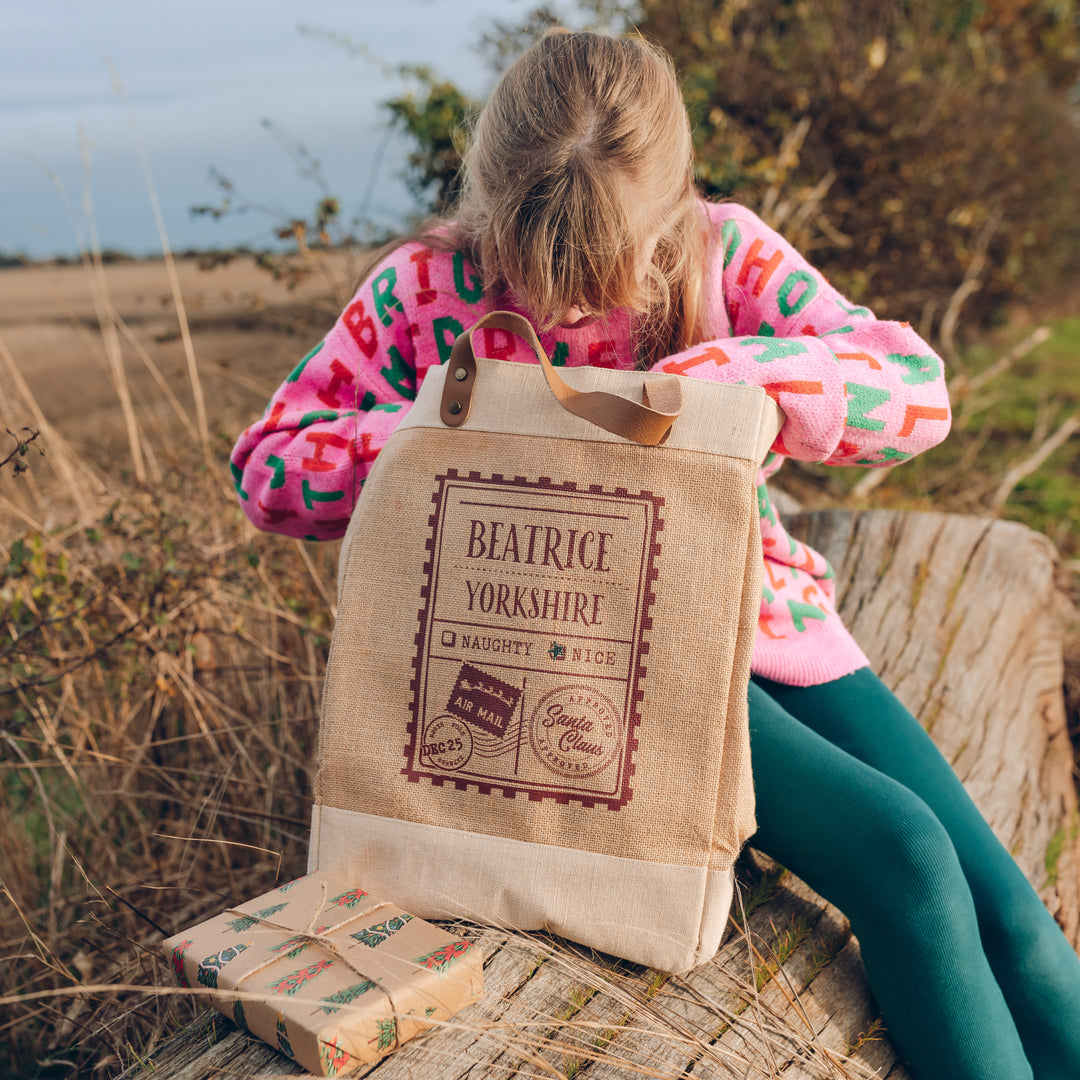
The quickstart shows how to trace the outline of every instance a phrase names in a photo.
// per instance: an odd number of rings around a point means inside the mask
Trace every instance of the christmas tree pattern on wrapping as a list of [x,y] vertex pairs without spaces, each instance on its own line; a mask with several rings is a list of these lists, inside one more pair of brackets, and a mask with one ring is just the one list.
[[[949,412],[941,362],[906,324],[876,320],[870,311],[843,298],[777,234],[747,209],[728,203],[706,207],[717,241],[704,301],[716,337],[659,362],[655,370],[692,377],[760,386],[783,409],[787,420],[773,447],[776,457],[759,479],[762,484],[786,456],[835,464],[886,467],[901,462],[939,442],[948,428]],[[326,338],[304,358],[275,395],[264,418],[240,437],[232,461],[241,504],[258,526],[312,538],[341,536],[370,466],[398,421],[408,410],[428,369],[447,361],[454,339],[487,309],[478,273],[460,253],[436,251],[413,241],[385,257],[363,284]],[[773,572],[765,583],[753,670],[798,685],[838,677],[867,662],[836,615],[833,577],[821,555],[793,542],[759,491],[764,555]],[[616,314],[608,321],[561,338],[540,335],[550,356],[557,365],[633,367],[631,321]],[[525,344],[502,329],[488,327],[477,334],[478,353],[499,360],[531,360]]]
[[314,942],[309,937],[303,936],[295,936],[270,948],[271,953],[278,954],[287,959],[294,959],[302,953],[313,946]]
[[395,1017],[388,1017],[377,1021],[377,1034],[375,1039],[369,1040],[369,1043],[374,1043],[379,1052],[392,1049],[397,1044],[397,1025]]
[[465,941],[455,941],[415,959],[414,963],[433,971],[441,975],[457,960],[463,956],[474,947],[472,943]]
[[235,1000],[233,1010],[233,1021],[236,1025],[244,1030],[248,1030],[247,1020],[242,1000]]
[[363,899],[368,898],[369,894],[362,889],[358,888],[340,894],[329,899],[328,903],[328,907],[343,907],[347,910],[351,910],[360,904]]
[[247,949],[251,943],[247,942],[225,948],[201,961],[197,971],[197,982],[211,989],[216,989],[218,985],[218,976],[223,967]]
[[290,1059],[295,1061],[295,1056],[289,1038],[284,1015],[280,1012],[277,1017],[276,1028],[276,1037],[278,1049]]
[[358,932],[349,935],[362,944],[374,948],[380,945],[405,926],[414,916],[405,913],[373,925]]
[[334,960],[323,959],[309,966],[290,973],[270,984],[268,988],[271,992],[291,997],[309,983],[334,965]]
[[320,1039],[318,1045],[320,1062],[325,1076],[331,1077],[339,1075],[341,1071],[351,1060],[351,1055],[337,1044],[336,1037],[326,1040]]
[[171,953],[171,962],[175,976],[178,982],[181,987],[189,987],[190,983],[187,976],[184,964],[184,959],[185,955],[193,943],[193,940],[187,940],[174,947]]
[[267,907],[250,915],[243,915],[235,919],[227,921],[225,925],[228,929],[238,934],[247,932],[261,920],[269,919],[288,906],[287,902]]
[[370,980],[364,980],[360,982],[319,999],[327,1004],[317,1007],[312,1014],[321,1013],[328,1015],[338,1012],[341,1006],[350,1004],[358,998],[373,989],[377,984]]

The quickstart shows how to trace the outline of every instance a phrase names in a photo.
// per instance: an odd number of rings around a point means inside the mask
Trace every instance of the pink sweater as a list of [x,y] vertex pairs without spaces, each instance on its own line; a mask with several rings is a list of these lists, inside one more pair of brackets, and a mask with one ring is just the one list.
[[[779,403],[787,418],[759,476],[758,496],[765,564],[764,588],[752,666],[755,673],[789,685],[813,685],[841,677],[869,663],[835,612],[833,571],[823,556],[788,535],[772,506],[765,483],[786,457],[837,465],[891,466],[942,441],[950,426],[950,411],[941,361],[906,323],[879,321],[867,309],[852,306],[781,237],[749,210],[733,204],[703,204],[712,227],[711,255],[705,283],[705,317],[709,340],[659,362],[657,369],[700,378],[760,385]],[[310,540],[342,537],[364,479],[381,447],[408,409],[429,368],[448,359],[454,339],[489,309],[478,277],[461,254],[442,253],[411,242],[388,255],[363,284],[329,333],[298,365],[274,395],[263,417],[242,433],[232,453],[232,471],[241,504],[255,526]],[[634,352],[629,316],[619,312],[603,323],[541,335],[541,342],[555,364],[633,368]],[[485,329],[482,354],[499,359],[532,361],[530,350],[507,332]],[[514,309],[508,297],[493,306]]]

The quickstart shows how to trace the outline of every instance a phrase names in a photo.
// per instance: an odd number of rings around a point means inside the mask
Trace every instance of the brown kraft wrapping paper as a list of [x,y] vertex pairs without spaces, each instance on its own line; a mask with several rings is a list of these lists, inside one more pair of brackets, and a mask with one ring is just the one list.
[[[532,367],[484,360],[479,367],[470,419],[458,430],[442,426],[437,410],[445,368],[430,372],[410,413],[379,455],[349,526],[339,567],[339,609],[324,692],[310,865],[376,883],[424,917],[463,916],[525,930],[547,928],[606,951],[671,971],[685,970],[714,953],[730,904],[733,860],[755,828],[745,694],[761,592],[762,565],[755,485],[757,467],[780,422],[772,403],[759,389],[685,380],[686,404],[665,446],[639,447],[562,411]],[[580,385],[618,389],[617,380],[650,378],[592,369],[572,372]]]
[[481,949],[366,892],[319,872],[298,879],[166,940],[163,946],[181,985],[240,992],[243,996],[211,995],[211,1004],[239,1025],[319,1076],[340,1076],[389,1052],[427,1028],[481,998],[483,982]]

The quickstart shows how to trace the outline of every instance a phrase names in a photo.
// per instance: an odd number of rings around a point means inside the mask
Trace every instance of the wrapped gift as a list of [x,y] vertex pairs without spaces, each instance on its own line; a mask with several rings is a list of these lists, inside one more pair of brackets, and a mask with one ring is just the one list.
[[223,993],[210,996],[212,1005],[233,1021],[318,1075],[337,1076],[387,1053],[437,1021],[444,1020],[481,996],[483,978],[481,949],[374,896],[319,872],[296,880],[167,940],[163,945],[182,986],[204,986]]

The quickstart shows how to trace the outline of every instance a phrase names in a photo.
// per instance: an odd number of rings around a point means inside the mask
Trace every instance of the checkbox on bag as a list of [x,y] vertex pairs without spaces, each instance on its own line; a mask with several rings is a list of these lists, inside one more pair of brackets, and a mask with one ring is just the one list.
[[456,645],[456,635],[454,631],[448,630],[443,630],[441,636],[441,643],[443,647],[452,648]]

